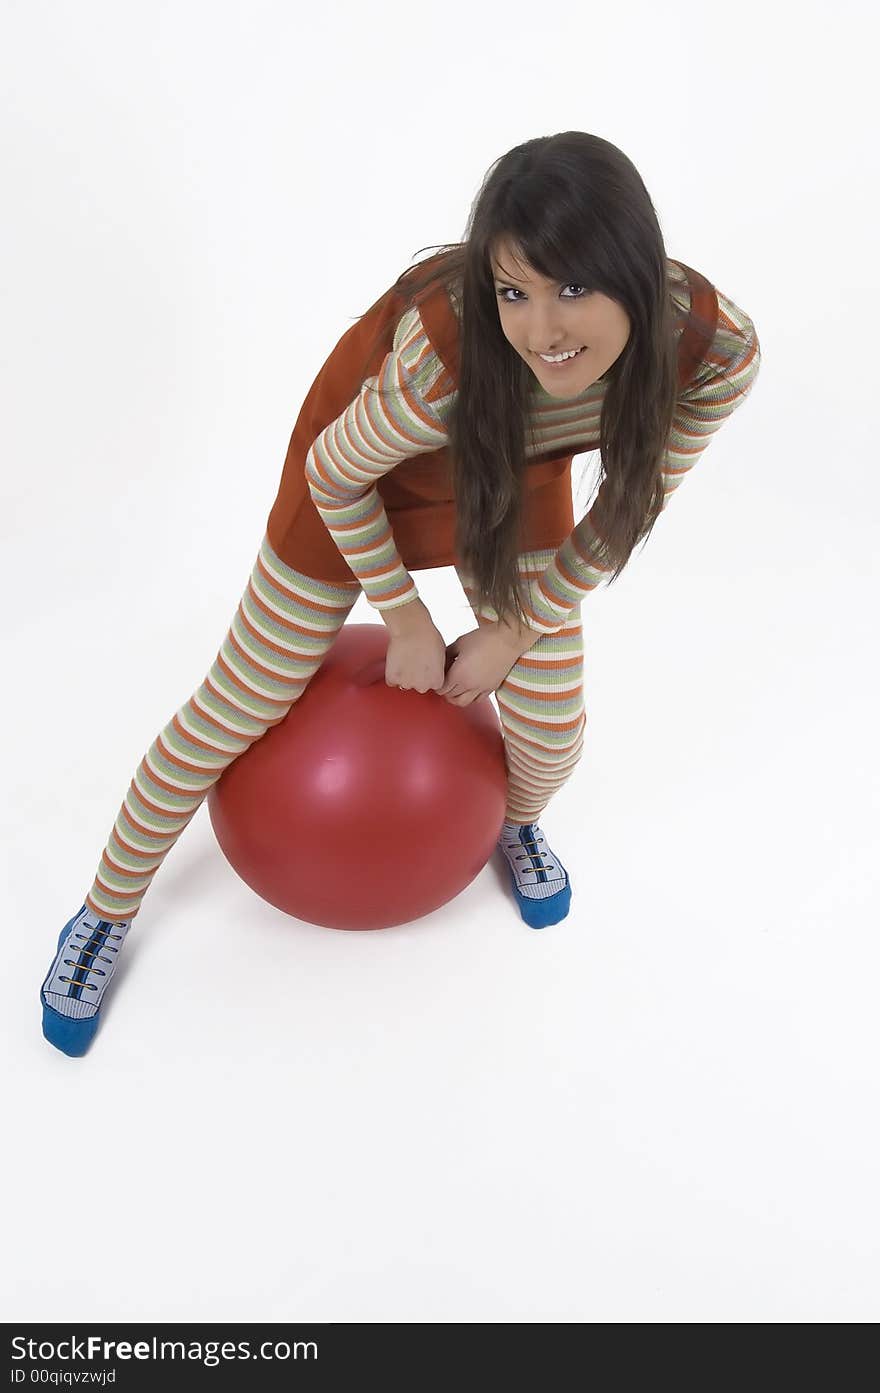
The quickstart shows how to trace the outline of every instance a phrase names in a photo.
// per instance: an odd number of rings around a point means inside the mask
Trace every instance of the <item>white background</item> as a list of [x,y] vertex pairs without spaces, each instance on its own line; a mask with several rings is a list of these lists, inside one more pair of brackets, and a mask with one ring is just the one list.
[[[2,44],[3,731],[4,993],[3,1309],[6,1320],[753,1322],[871,1321],[878,1317],[877,561],[876,333],[878,318],[876,77],[866,4],[338,4],[4,2]],[[609,138],[635,162],[658,208],[668,252],[700,270],[755,319],[764,362],[753,394],[715,439],[621,579],[584,603],[586,743],[582,764],[541,821],[574,886],[570,917],[539,933],[522,923],[496,856],[457,900],[417,924],[371,934],[332,932],[283,916],[251,893],[219,853],[204,805],[159,872],[131,934],[89,1055],[71,1060],[42,1040],[38,993],[61,927],[80,906],[133,773],[150,742],[207,673],[249,578],[300,403],[335,341],[424,248],[458,240],[487,167],[520,140],[576,127]],[[415,574],[447,642],[476,626],[452,570]],[[576,516],[586,507],[592,458],[578,460]],[[380,622],[361,595],[352,622]]]

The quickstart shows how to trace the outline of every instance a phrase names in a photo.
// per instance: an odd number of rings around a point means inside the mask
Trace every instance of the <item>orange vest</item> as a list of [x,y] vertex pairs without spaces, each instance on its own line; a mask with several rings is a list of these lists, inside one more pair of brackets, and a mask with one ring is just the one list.
[[[314,380],[293,428],[277,495],[266,525],[270,544],[283,562],[313,578],[340,585],[357,579],[340,552],[312,500],[305,474],[306,455],[321,432],[350,406],[359,393],[366,377],[375,375],[393,344],[394,329],[406,300],[393,286],[342,336]],[[405,459],[376,482],[398,550],[407,571],[459,564],[455,548],[455,505],[450,454],[445,447]],[[537,456],[527,460],[520,551],[559,547],[574,527],[570,472],[573,454],[562,456]],[[692,378],[714,336],[719,306],[713,286],[699,273],[679,262],[688,279],[693,306],[706,326],[687,323],[679,341],[678,362],[679,386],[684,387]],[[443,283],[417,299],[428,339],[455,382],[458,378],[459,322]],[[381,326],[384,331],[364,368],[366,347]]]

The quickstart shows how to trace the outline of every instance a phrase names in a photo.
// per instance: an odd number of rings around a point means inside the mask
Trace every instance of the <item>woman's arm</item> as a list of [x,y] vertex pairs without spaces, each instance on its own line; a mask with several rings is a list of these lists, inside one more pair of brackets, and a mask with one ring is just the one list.
[[[376,375],[367,379],[351,405],[322,431],[307,454],[305,472],[312,499],[337,547],[358,580],[370,604],[386,619],[400,609],[411,609],[419,594],[396,546],[377,481],[405,459],[440,448],[448,439],[441,413],[446,398],[432,391],[435,377],[441,378],[446,371],[438,358],[432,367],[427,337],[417,310],[403,316],[392,349],[384,358]],[[403,622],[414,622],[418,607]]]
[[[722,370],[717,360],[708,360],[694,382],[682,391],[677,405],[668,448],[662,466],[665,507],[687,473],[693,468],[718,430],[749,393],[758,374],[761,360],[760,344],[751,320],[740,312],[744,327],[744,347]],[[608,493],[604,480],[590,509],[562,545],[534,589],[532,603],[523,602],[528,624],[539,634],[556,632],[565,624],[574,608],[611,571],[600,563],[601,533],[599,522]]]

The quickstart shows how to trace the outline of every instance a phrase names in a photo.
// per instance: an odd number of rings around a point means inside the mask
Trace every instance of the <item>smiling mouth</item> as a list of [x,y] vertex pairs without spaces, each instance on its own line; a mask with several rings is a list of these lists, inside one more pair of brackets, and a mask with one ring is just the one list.
[[573,351],[569,350],[563,350],[567,355],[563,358],[554,357],[548,360],[545,356],[539,353],[535,355],[547,366],[559,366],[565,363],[574,361],[576,357],[585,350],[586,346],[582,346],[577,350]]

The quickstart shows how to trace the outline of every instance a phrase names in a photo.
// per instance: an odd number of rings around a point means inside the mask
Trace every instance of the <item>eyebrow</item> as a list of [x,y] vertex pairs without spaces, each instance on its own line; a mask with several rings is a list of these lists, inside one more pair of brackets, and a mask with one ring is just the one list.
[[[494,280],[509,283],[515,282],[517,284],[522,285],[528,283],[524,280],[499,273],[493,273]],[[566,284],[569,282],[561,281],[555,281],[551,280],[544,283],[550,286],[558,284]]]

